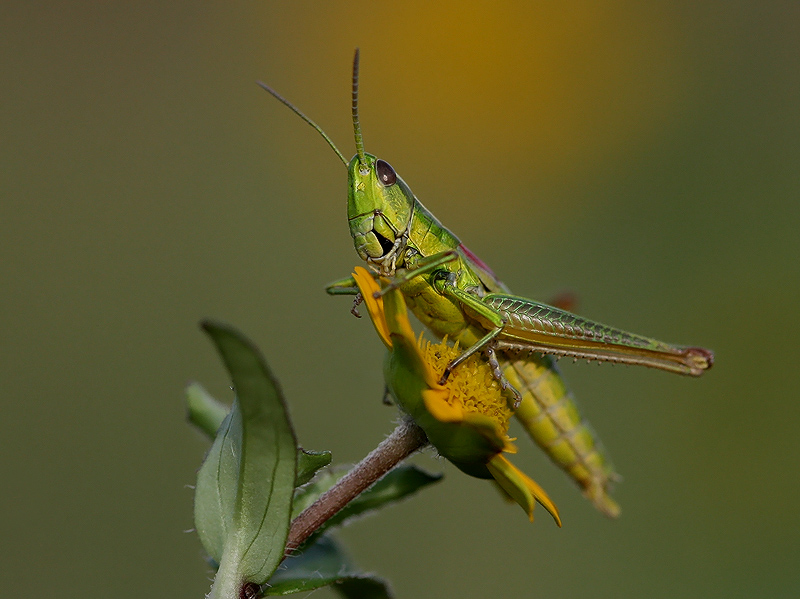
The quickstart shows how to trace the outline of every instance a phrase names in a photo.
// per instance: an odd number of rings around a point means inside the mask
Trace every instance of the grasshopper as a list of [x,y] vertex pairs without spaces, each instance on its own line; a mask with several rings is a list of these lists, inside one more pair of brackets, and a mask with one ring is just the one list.
[[[609,485],[619,478],[595,435],[581,415],[555,364],[561,356],[646,366],[697,377],[713,365],[713,353],[707,349],[669,344],[592,321],[556,307],[513,295],[491,270],[421,204],[404,181],[387,162],[365,152],[358,114],[358,81],[359,53],[356,49],[353,65],[352,109],[356,154],[349,162],[319,126],[263,82],[258,84],[288,107],[321,134],[348,169],[348,223],[356,251],[378,276],[390,279],[384,290],[399,288],[416,317],[437,336],[455,340],[466,350],[447,367],[441,381],[468,356],[482,351],[500,384],[511,395],[517,419],[538,445],[577,482],[586,497],[604,514],[615,518],[621,509],[609,494]],[[329,284],[327,293],[356,295],[354,312],[360,298],[352,277]]]

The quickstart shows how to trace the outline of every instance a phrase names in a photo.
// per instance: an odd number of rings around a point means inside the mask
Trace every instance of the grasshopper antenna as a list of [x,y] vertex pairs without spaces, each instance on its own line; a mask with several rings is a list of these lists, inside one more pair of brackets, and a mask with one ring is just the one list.
[[[273,89],[261,81],[256,81],[257,84],[266,91],[289,108],[303,120],[316,130],[330,146],[347,168],[348,162],[333,142],[322,129],[322,128],[304,114],[297,108]],[[361,151],[363,155],[363,147]]]
[[352,115],[355,138],[355,142],[358,159],[363,171],[368,169],[368,166],[365,154],[362,134],[359,121],[358,110],[358,88],[359,64],[360,52],[356,47],[353,64],[352,89]]

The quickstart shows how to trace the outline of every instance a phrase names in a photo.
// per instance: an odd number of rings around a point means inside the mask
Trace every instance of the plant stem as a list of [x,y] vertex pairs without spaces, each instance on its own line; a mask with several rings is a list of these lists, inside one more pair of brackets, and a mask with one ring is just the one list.
[[428,443],[425,433],[410,419],[404,419],[393,432],[334,486],[318,498],[312,505],[307,508],[291,523],[285,550],[285,555],[291,555],[312,533],[362,492],[372,485],[403,460]]

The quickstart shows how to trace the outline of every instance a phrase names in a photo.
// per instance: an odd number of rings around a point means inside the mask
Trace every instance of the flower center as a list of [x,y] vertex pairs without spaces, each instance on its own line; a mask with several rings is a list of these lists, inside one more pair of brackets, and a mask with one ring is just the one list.
[[[488,365],[477,355],[473,355],[453,370],[444,386],[449,390],[448,404],[459,405],[465,412],[482,414],[495,420],[505,434],[508,430],[508,426],[512,413],[507,400],[503,395],[499,384]],[[457,344],[452,347],[446,344],[446,339],[441,343],[435,344],[425,339],[420,335],[417,343],[423,358],[438,378],[442,375],[447,365],[461,354]]]

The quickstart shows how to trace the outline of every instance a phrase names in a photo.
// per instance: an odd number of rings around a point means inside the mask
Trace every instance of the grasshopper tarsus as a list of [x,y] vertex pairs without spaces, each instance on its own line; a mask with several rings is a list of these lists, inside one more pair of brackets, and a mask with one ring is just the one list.
[[361,293],[357,293],[353,301],[353,305],[351,309],[351,314],[358,318],[361,318],[361,314],[358,310],[358,306],[363,302],[363,297]]

